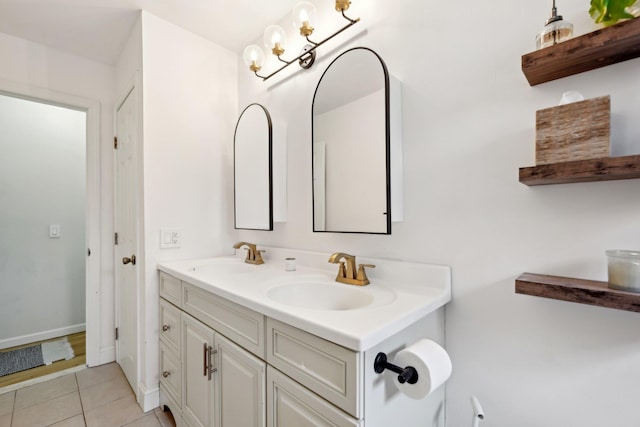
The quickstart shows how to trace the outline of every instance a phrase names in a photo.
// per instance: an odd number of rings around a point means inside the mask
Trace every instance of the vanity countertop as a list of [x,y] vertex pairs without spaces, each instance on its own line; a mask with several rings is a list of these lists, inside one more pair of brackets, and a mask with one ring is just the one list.
[[[363,287],[334,282],[338,266],[327,262],[328,254],[269,247],[264,255],[265,264],[255,265],[244,263],[244,251],[238,251],[237,255],[159,263],[158,269],[188,283],[280,321],[284,322],[355,351],[365,351],[451,301],[451,269],[446,266],[358,257],[358,263],[375,264],[377,268],[366,270],[371,283]],[[296,271],[285,271],[284,262],[285,257],[296,257]],[[333,304],[332,299],[348,298],[346,306],[321,307],[324,304]],[[304,289],[324,289],[324,285],[328,289],[305,299]]]

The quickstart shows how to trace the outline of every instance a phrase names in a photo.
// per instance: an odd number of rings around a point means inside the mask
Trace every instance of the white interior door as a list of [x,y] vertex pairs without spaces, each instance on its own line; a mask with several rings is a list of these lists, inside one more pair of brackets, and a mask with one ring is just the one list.
[[137,149],[138,141],[136,104],[135,87],[127,96],[116,112],[117,128],[117,148],[115,152],[115,230],[117,234],[117,242],[115,248],[116,312],[116,325],[118,333],[116,344],[116,353],[117,361],[122,368],[133,390],[137,393],[138,387],[138,376],[139,296],[139,289],[136,256],[138,249],[138,225],[137,221],[138,185]]

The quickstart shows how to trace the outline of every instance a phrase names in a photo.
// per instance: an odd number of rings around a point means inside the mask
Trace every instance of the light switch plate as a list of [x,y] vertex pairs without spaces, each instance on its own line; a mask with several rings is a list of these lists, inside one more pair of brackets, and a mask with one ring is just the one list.
[[161,228],[160,233],[160,248],[178,248],[182,246],[182,229],[178,228]]
[[52,238],[60,238],[61,232],[61,228],[59,224],[50,224],[49,229],[49,237]]

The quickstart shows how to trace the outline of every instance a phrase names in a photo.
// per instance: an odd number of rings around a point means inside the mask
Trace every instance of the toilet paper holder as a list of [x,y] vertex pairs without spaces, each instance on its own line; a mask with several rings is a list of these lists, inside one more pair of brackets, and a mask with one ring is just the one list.
[[379,352],[376,356],[374,362],[374,371],[379,374],[383,372],[387,369],[393,372],[398,374],[398,382],[402,384],[407,383],[412,384],[416,384],[418,380],[418,372],[414,367],[408,366],[404,368],[398,366],[390,363],[388,363],[387,355],[383,352]]

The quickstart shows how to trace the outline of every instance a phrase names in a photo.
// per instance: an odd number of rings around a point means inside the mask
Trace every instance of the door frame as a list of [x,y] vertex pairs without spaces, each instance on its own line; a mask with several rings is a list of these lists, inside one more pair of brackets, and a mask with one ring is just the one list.
[[86,362],[88,366],[95,366],[101,364],[101,355],[100,340],[102,327],[101,306],[101,267],[102,263],[101,236],[101,185],[100,166],[101,162],[100,149],[100,103],[95,100],[26,84],[0,79],[0,93],[28,100],[86,112],[86,205],[85,209],[86,249],[90,251],[90,256],[86,256],[85,269],[85,294]]

